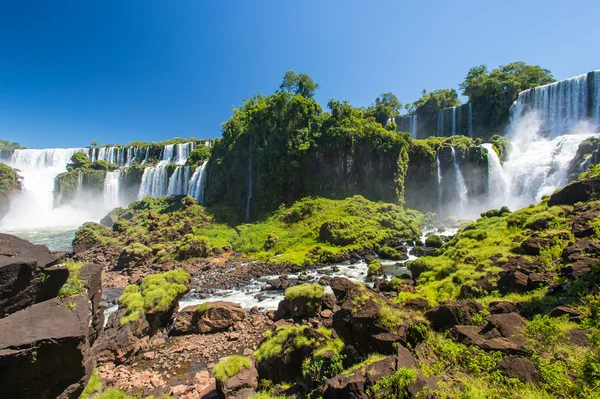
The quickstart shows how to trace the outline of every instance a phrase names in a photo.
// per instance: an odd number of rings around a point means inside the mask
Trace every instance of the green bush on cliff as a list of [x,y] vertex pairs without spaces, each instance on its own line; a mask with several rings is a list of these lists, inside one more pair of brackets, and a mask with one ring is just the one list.
[[19,177],[17,173],[10,167],[4,163],[0,163],[0,198],[2,198],[18,189],[18,185]]
[[426,237],[425,243],[427,247],[435,248],[439,248],[443,245],[443,241],[439,235],[433,234]]
[[187,159],[186,164],[190,166],[194,169],[209,159],[211,152],[212,147],[208,147],[201,145],[192,151]]
[[172,303],[175,298],[187,292],[190,279],[190,275],[181,269],[176,269],[164,273],[151,275],[144,278],[140,286],[134,285],[128,285],[119,299],[119,305],[126,309],[126,313],[120,320],[121,326],[129,322],[139,320],[142,314],[158,311],[166,311]]
[[213,373],[215,377],[220,383],[224,383],[228,379],[236,375],[241,371],[248,368],[252,367],[252,361],[248,357],[244,356],[236,355],[232,355],[218,362],[213,369]]

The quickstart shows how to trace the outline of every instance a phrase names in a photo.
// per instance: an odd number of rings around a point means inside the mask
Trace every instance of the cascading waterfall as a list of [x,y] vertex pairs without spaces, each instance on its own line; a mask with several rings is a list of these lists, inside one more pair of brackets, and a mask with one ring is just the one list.
[[57,175],[66,171],[66,166],[75,153],[88,151],[82,148],[72,148],[70,149],[38,149],[14,150],[9,159],[3,160],[10,166],[19,170],[19,174],[23,177],[23,190],[11,198],[10,211],[0,222],[0,227],[4,231],[17,231],[25,229],[67,226],[76,227],[86,221],[91,219],[90,215],[94,209],[83,210],[67,206],[59,208],[54,208],[54,180]]
[[190,166],[177,166],[174,172],[169,181],[167,195],[188,195],[188,184],[190,180]]
[[119,196],[120,184],[121,172],[117,170],[112,172],[107,172],[104,183],[103,194],[105,203],[108,208],[112,209],[117,207],[121,205],[120,197]]
[[416,139],[417,138],[418,116],[415,114],[410,116],[410,132],[412,137]]
[[204,193],[207,179],[206,166],[208,162],[204,162],[201,166],[197,167],[195,171],[190,180],[188,191],[189,195],[195,198],[200,204],[204,204]]
[[119,167],[126,167],[130,166],[135,162],[141,162],[148,154],[150,148],[132,147],[110,146],[112,147],[90,148],[87,153],[91,162],[102,160],[111,163],[115,164]]
[[412,138],[416,139],[418,132],[418,114],[413,114],[411,115],[407,115],[401,116],[395,119],[395,121],[398,125],[398,130],[404,132],[410,132]]
[[456,188],[457,198],[459,198],[461,207],[462,209],[468,200],[468,190],[464,178],[460,169],[460,165],[454,147],[451,147],[453,166],[455,171],[456,181]]
[[583,129],[596,132],[600,130],[600,69],[589,73],[520,92],[516,101],[512,108],[513,124],[517,124],[522,117],[532,112],[536,113],[541,122],[539,128],[542,133],[555,137],[561,134],[570,134],[583,128],[577,126],[586,121],[590,125]]
[[453,108],[452,109],[452,130],[451,135],[454,136],[455,136],[457,132],[456,127],[456,122],[457,108],[455,107]]
[[472,108],[470,102],[456,107],[442,109],[438,111],[437,136],[464,135],[472,136]]
[[486,143],[481,146],[486,149],[488,162],[488,197],[486,206],[490,208],[498,208],[508,204],[508,190],[509,186],[507,177],[497,154],[491,143]]

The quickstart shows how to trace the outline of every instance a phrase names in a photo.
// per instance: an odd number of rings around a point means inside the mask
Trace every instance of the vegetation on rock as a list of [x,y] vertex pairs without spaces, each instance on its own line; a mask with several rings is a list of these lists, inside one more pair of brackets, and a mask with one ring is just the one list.
[[236,375],[244,369],[250,368],[252,365],[252,361],[246,356],[233,355],[222,360],[216,364],[213,370],[213,373],[218,381],[222,383],[228,379]]

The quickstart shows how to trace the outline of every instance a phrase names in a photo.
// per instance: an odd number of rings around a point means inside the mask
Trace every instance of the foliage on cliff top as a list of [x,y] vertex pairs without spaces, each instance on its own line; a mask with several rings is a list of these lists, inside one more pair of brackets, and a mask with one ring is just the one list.
[[[392,238],[414,239],[419,235],[422,216],[419,212],[407,210],[398,205],[372,202],[360,196],[356,196],[342,200],[333,200],[321,198],[305,198],[288,207],[283,206],[269,217],[260,222],[238,225],[234,228],[222,222],[227,217],[227,207],[203,207],[192,198],[147,198],[133,203],[112,217],[117,217],[112,236],[103,240],[139,243],[151,248],[156,260],[182,260],[212,256],[230,249],[246,254],[251,258],[280,263],[328,262],[347,253],[369,249],[377,250]],[[86,225],[76,233],[76,240],[101,240],[103,228]]]
[[473,107],[473,113],[477,114],[482,126],[489,131],[497,131],[505,126],[508,121],[510,107],[517,97],[519,92],[555,81],[549,70],[536,66],[528,65],[523,62],[513,62],[490,71],[484,64],[470,69],[463,82],[459,86],[462,91],[462,95],[467,96]]
[[[403,183],[407,160],[406,150],[410,139],[406,135],[386,130],[373,116],[366,116],[364,110],[355,108],[344,102],[332,100],[328,103],[331,113],[324,113],[319,105],[313,98],[283,91],[267,96],[257,95],[245,101],[223,125],[223,140],[215,144],[207,169],[208,184],[205,199],[207,204],[226,203],[234,207],[239,216],[245,215],[249,203],[251,219],[256,219],[277,209],[282,203],[289,204],[302,197],[316,195],[332,198],[343,198],[356,194],[364,195],[374,200],[383,200],[389,202],[401,202],[403,198]],[[248,192],[252,178],[252,194]],[[380,104],[388,103],[381,97]]]
[[8,151],[15,149],[23,149],[26,147],[22,147],[19,143],[15,142],[11,142],[8,140],[0,139],[0,150],[10,150]]
[[252,361],[248,357],[244,356],[236,355],[232,355],[218,362],[213,369],[213,373],[218,381],[222,383],[228,379],[236,375],[241,371],[248,368],[252,367]]
[[126,309],[125,315],[121,318],[120,322],[122,325],[132,321],[138,320],[143,313],[148,313],[167,310],[172,304],[175,298],[182,295],[189,290],[190,275],[181,269],[176,269],[164,273],[151,275],[144,278],[140,286],[133,284],[127,286],[119,299],[119,305]]
[[17,190],[19,186],[19,177],[15,170],[3,163],[0,163],[0,198]]
[[424,89],[422,93],[422,97],[414,102],[405,106],[410,114],[427,112],[428,113],[436,113],[442,109],[460,106],[461,102],[455,89],[440,89],[429,92]]

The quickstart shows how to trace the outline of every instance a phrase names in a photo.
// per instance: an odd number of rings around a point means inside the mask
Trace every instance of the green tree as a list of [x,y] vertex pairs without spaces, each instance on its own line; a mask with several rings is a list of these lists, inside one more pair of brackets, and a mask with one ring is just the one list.
[[514,62],[490,71],[484,64],[470,69],[464,81],[459,86],[463,94],[468,97],[473,106],[473,111],[478,115],[481,125],[489,130],[496,130],[503,127],[508,121],[510,107],[517,97],[519,92],[556,81],[550,71],[539,66],[528,65],[523,62]]
[[459,106],[461,102],[458,98],[458,92],[454,89],[440,89],[430,92],[425,89],[422,92],[422,97],[406,107],[407,111],[412,114],[418,112],[419,114],[425,112],[437,113],[440,109]]
[[280,90],[286,92],[300,95],[306,98],[313,98],[315,91],[319,88],[319,84],[315,83],[308,75],[303,73],[297,74],[294,71],[290,70],[285,73],[283,80],[280,86]]
[[402,108],[402,104],[396,96],[392,92],[384,93],[377,97],[374,104],[366,110],[365,115],[374,117],[377,122],[384,126],[386,125],[389,120],[399,116],[400,109]]

